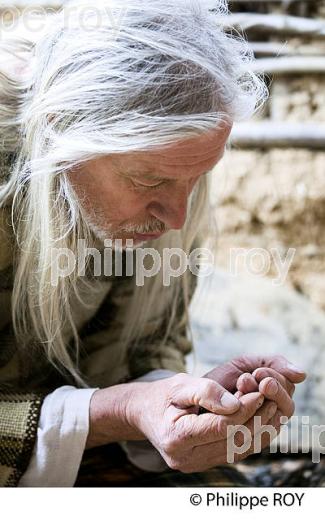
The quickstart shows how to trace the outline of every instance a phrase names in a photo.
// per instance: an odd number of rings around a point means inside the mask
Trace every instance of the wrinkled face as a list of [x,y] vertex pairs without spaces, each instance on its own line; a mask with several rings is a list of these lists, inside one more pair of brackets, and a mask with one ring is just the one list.
[[80,202],[85,216],[91,228],[100,239],[121,239],[124,245],[126,239],[132,239],[135,245],[157,238],[170,230],[180,230],[186,221],[188,199],[194,187],[201,177],[209,172],[222,158],[232,125],[225,124],[216,130],[153,151],[122,154],[116,154],[89,161],[70,173],[70,180]]

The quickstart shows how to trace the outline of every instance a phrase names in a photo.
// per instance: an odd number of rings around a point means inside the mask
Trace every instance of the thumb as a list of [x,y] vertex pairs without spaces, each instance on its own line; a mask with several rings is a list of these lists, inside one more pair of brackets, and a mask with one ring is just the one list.
[[209,379],[192,377],[186,374],[178,374],[179,383],[173,388],[172,403],[175,407],[184,409],[194,406],[200,406],[213,413],[226,415],[234,413],[240,406],[239,400],[218,383]]

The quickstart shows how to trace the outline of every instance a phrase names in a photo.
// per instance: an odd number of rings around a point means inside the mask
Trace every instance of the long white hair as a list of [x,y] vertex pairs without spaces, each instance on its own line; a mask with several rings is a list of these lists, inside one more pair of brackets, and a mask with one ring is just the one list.
[[[60,370],[71,375],[79,386],[88,386],[78,367],[78,353],[72,357],[67,347],[66,329],[71,332],[78,352],[78,334],[71,307],[71,297],[79,294],[80,281],[75,272],[68,277],[60,279],[57,286],[51,285],[51,253],[53,246],[76,250],[78,238],[86,238],[90,245],[92,235],[81,214],[80,209],[69,183],[69,171],[86,161],[110,154],[152,150],[215,129],[222,121],[234,121],[250,117],[266,99],[267,91],[263,81],[250,70],[253,56],[245,40],[237,33],[223,31],[223,20],[228,12],[225,0],[102,0],[95,2],[71,2],[51,17],[41,37],[6,39],[0,45],[2,55],[18,57],[25,66],[23,74],[18,78],[0,69],[0,153],[12,152],[14,159],[8,178],[0,180],[0,206],[10,206],[17,243],[15,258],[15,276],[12,301],[13,321],[17,337],[25,343],[41,343],[50,361]],[[175,318],[180,296],[187,302],[188,282],[185,276],[175,280],[169,288],[163,287],[161,274],[147,280],[144,287],[134,287],[121,340],[135,346],[153,309],[163,318],[169,316],[165,339]],[[191,198],[187,222],[182,231],[169,233],[154,244],[158,252],[167,247],[181,247],[187,254],[201,230],[208,207],[208,180],[201,180]]]

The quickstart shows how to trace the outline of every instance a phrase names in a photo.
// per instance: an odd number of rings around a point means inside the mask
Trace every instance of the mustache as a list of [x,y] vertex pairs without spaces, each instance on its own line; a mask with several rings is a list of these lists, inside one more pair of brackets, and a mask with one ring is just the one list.
[[145,234],[167,233],[169,230],[165,225],[165,224],[158,220],[155,220],[141,225],[137,225],[131,224],[124,226],[119,229],[119,232],[134,233]]

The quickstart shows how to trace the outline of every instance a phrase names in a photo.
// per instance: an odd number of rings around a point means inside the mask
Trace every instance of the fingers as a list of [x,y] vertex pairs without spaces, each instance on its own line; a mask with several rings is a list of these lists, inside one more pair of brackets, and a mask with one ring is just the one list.
[[254,356],[241,356],[232,360],[231,363],[242,372],[248,372],[252,373],[255,369],[264,367],[267,368],[272,368],[286,377],[293,383],[299,383],[305,380],[306,374],[302,369],[292,364],[283,356],[278,355],[272,356]]
[[[279,435],[281,427],[280,418],[281,414],[278,410],[268,421],[266,424],[262,425],[260,432],[256,432],[248,449],[240,453],[235,453],[234,458],[234,462],[239,462],[245,459],[249,456],[255,453],[259,453],[270,445],[273,440]],[[238,443],[237,446],[241,446]],[[243,446],[243,440],[242,443]]]
[[246,394],[239,398],[241,406],[237,412],[229,416],[223,418],[223,422],[226,427],[233,425],[245,424],[248,420],[254,416],[259,408],[263,405],[264,399],[263,395],[259,392],[251,392],[253,393]]
[[288,393],[291,398],[294,393],[295,389],[295,385],[285,377],[278,372],[271,368],[258,368],[253,372],[252,377],[253,375],[258,384],[259,383],[264,379],[267,377],[272,377],[276,379],[283,387]]
[[297,384],[304,381],[306,378],[306,373],[300,368],[289,362],[285,357],[281,356],[266,356],[266,366],[273,369],[283,375],[293,383]]
[[218,415],[207,413],[198,416],[191,414],[184,415],[178,418],[175,425],[184,442],[191,446],[196,446],[218,441],[226,438],[229,433],[228,426],[235,425],[244,424],[255,415],[257,411],[262,405],[264,401],[264,397],[258,392],[241,396],[240,401],[241,405],[239,411],[231,415]]
[[[202,445],[195,446],[192,451],[192,463],[196,466],[200,465],[200,469],[195,471],[202,471],[211,467],[220,464],[221,453],[223,455],[223,459],[222,463],[233,462],[233,459],[237,460],[245,458],[247,452],[254,453],[254,444],[257,450],[261,444],[265,447],[270,443],[270,437],[268,440],[264,433],[260,434],[261,441],[255,439],[261,427],[268,425],[271,420],[273,420],[276,412],[276,404],[268,402],[263,404],[254,417],[249,420],[245,425],[241,425],[239,430],[234,429],[231,434],[227,439]],[[276,436],[277,432],[269,428],[271,435],[272,439]],[[244,453],[242,446],[246,443],[246,448]],[[259,421],[254,420],[255,417],[259,417]]]
[[242,430],[241,427],[232,437],[227,439],[228,443],[227,448],[227,453],[233,455],[232,461],[242,460],[250,454],[259,452],[266,446],[276,437],[277,433],[273,427],[274,419],[277,413],[277,407],[275,403],[271,402],[266,402],[263,405],[253,418],[252,418],[244,425],[246,429]]
[[253,375],[249,373],[244,373],[238,378],[237,383],[237,389],[243,394],[245,394],[258,391],[258,384],[254,376],[254,373]]
[[194,406],[200,406],[213,413],[218,414],[231,414],[240,408],[240,401],[232,394],[226,390],[218,383],[206,378],[199,378],[193,377],[187,374],[180,373],[170,378],[171,386],[170,404],[179,409],[187,409]]
[[267,401],[268,402],[264,402],[262,406],[253,417],[246,422],[245,425],[253,437],[257,433],[260,426],[265,425],[276,415],[277,411],[277,407],[276,403]]
[[260,382],[259,388],[260,392],[268,399],[272,400],[276,403],[279,410],[284,416],[289,417],[293,415],[295,407],[293,400],[290,397],[287,392],[283,387],[275,378],[267,377]]
[[252,442],[251,446],[246,452],[239,454],[235,454],[234,459],[235,463],[239,462],[245,459],[249,456],[255,453],[259,453],[270,445],[273,440],[279,435],[280,431],[280,426],[276,426],[274,419],[271,419],[268,425],[272,428],[268,431],[262,432],[262,433],[258,442]]
[[236,389],[236,383],[238,378],[242,373],[230,362],[222,365],[215,368],[204,375],[203,377],[212,379],[212,380],[216,381],[229,391],[233,393]]

